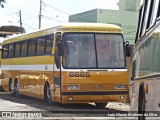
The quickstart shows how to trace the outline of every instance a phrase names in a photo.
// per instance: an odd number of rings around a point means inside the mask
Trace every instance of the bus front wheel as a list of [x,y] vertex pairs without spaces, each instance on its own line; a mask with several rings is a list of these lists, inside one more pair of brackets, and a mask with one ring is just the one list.
[[104,109],[108,103],[109,102],[105,103],[95,103],[96,107],[99,108]]
[[51,92],[50,87],[48,82],[45,83],[44,92],[44,97],[47,103],[50,105],[52,104]]

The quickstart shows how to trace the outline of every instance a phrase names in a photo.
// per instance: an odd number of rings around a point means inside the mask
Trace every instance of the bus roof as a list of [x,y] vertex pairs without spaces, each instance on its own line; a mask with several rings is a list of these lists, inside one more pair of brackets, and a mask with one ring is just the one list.
[[11,37],[4,40],[3,44],[9,43],[12,42],[19,41],[25,38],[26,39],[35,38],[33,37],[41,36],[53,33],[57,31],[71,32],[75,31],[76,33],[76,31],[80,32],[78,31],[91,32],[96,32],[100,31],[98,32],[118,33],[122,33],[122,28],[117,25],[112,24],[98,23],[66,23],[61,25],[54,27],[56,26],[44,29],[37,30],[32,32],[22,34],[15,36],[11,36]]

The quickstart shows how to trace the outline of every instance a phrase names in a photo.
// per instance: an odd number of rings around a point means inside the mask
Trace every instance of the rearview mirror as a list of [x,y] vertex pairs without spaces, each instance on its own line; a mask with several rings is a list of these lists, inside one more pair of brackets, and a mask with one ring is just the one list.
[[126,56],[130,57],[130,45],[128,40],[127,42],[126,40],[125,45]]
[[62,56],[63,54],[62,42],[59,42],[58,45],[58,56]]

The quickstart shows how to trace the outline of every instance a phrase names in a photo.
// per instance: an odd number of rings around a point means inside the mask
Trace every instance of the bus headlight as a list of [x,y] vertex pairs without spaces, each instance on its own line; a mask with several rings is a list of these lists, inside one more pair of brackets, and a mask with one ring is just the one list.
[[78,85],[68,85],[68,90],[80,90],[80,86]]
[[125,89],[126,87],[126,85],[120,84],[119,84],[114,87],[117,89]]

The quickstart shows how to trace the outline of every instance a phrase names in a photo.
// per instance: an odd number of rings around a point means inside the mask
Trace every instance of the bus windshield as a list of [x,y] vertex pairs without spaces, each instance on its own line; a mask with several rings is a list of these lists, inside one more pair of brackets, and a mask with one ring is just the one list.
[[122,35],[118,34],[112,34],[92,33],[65,33],[63,36],[63,67],[66,68],[73,68],[94,69],[110,69],[121,68],[125,68],[125,61],[123,44],[123,40]]

